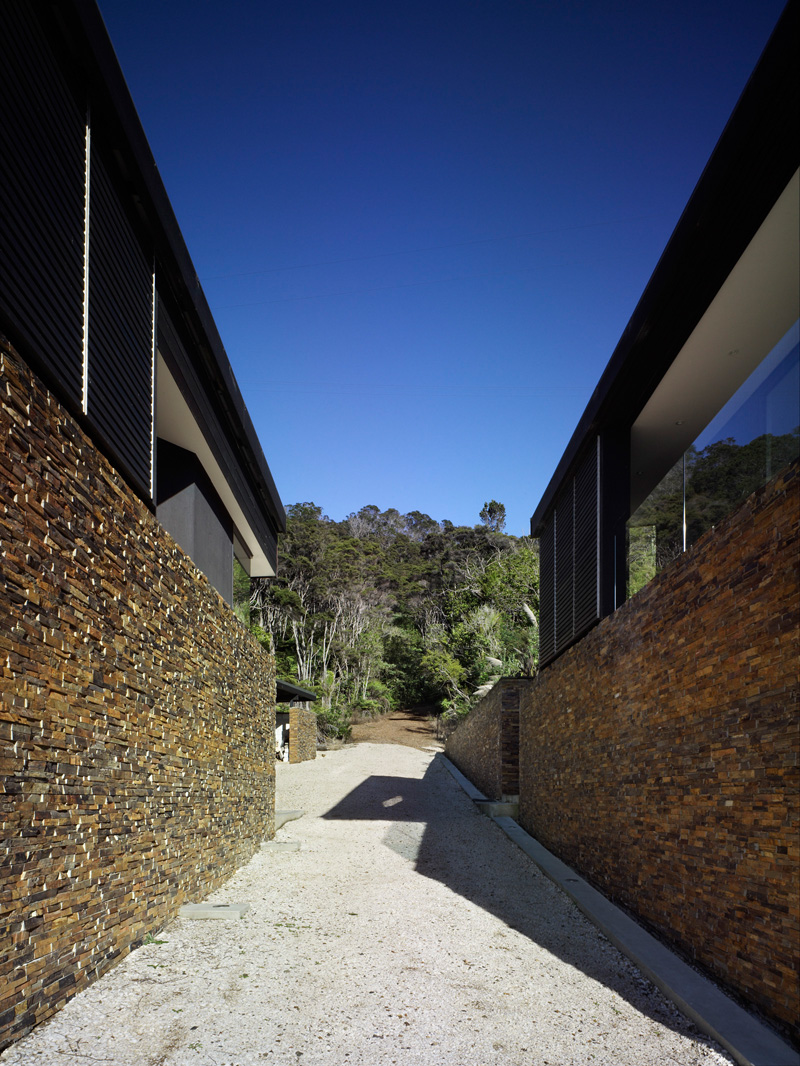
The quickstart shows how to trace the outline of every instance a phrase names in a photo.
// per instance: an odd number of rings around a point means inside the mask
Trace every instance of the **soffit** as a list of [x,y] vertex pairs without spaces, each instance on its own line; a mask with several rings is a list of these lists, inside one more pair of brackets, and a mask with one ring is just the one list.
[[631,513],[636,508],[798,319],[800,304],[800,170],[796,172],[635,421],[631,430]]
[[236,536],[249,559],[246,568],[251,577],[265,577],[274,576],[275,572],[258,537],[248,521],[229,483],[177,383],[160,352],[157,359],[156,391],[156,430],[157,436],[196,454],[234,523]]

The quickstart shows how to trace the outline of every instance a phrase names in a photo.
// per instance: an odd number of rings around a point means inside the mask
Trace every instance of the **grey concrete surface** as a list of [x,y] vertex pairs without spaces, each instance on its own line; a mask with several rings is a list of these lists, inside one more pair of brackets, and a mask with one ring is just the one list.
[[237,904],[233,903],[226,904],[220,903],[202,903],[198,904],[188,904],[181,907],[179,911],[179,918],[190,920],[221,920],[242,919],[250,909],[250,903]]
[[485,815],[492,818],[506,817],[514,819],[518,816],[518,803],[506,801],[485,801],[476,801],[477,808]]

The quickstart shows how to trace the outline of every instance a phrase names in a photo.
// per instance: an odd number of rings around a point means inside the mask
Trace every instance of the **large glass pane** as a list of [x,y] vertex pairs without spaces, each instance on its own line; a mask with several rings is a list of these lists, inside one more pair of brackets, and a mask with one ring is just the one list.
[[644,586],[656,573],[800,454],[800,323],[796,324],[733,396],[628,521],[629,596]]
[[687,545],[691,544],[785,466],[800,453],[800,413],[800,369],[797,323],[736,393],[686,453],[686,493]]
[[669,562],[684,550],[683,533],[684,511],[684,456],[679,460],[628,520],[628,597],[643,587]]

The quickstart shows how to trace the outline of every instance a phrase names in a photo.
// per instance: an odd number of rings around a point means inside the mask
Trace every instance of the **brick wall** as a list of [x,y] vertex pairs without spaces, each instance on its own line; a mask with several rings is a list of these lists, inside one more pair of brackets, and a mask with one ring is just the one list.
[[289,739],[289,763],[296,763],[316,758],[317,738],[317,716],[313,711],[299,707],[289,707],[289,722],[290,726]]
[[642,591],[542,673],[522,699],[520,726],[521,824],[547,846],[773,1019],[799,1035],[797,955],[800,942],[800,853],[798,833],[798,527],[800,523],[799,469],[796,463],[717,526]]
[[456,728],[446,741],[445,750],[447,756],[490,800],[500,800],[504,796],[516,796],[519,791],[519,718],[520,694],[532,683],[528,680],[503,678],[499,681]]
[[38,1023],[172,916],[183,902],[201,900],[274,833],[274,663],[245,630],[212,587],[22,361],[3,341],[0,345],[0,651],[0,819],[4,828],[0,864],[0,1048]]

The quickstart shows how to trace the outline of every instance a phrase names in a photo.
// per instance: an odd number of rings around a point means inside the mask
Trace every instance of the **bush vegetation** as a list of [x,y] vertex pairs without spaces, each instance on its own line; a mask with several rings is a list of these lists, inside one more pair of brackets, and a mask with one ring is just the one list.
[[538,554],[534,541],[505,534],[503,505],[491,500],[480,513],[481,522],[473,527],[459,526],[416,512],[404,514],[367,505],[340,522],[331,521],[315,503],[298,503],[287,508],[287,534],[281,539],[278,577],[250,582],[242,570],[236,577],[236,610],[276,657],[278,676],[316,691],[321,732],[332,737],[347,737],[353,718],[370,718],[402,706],[433,705],[438,712],[450,716],[465,714],[497,677],[533,673],[537,664]]

